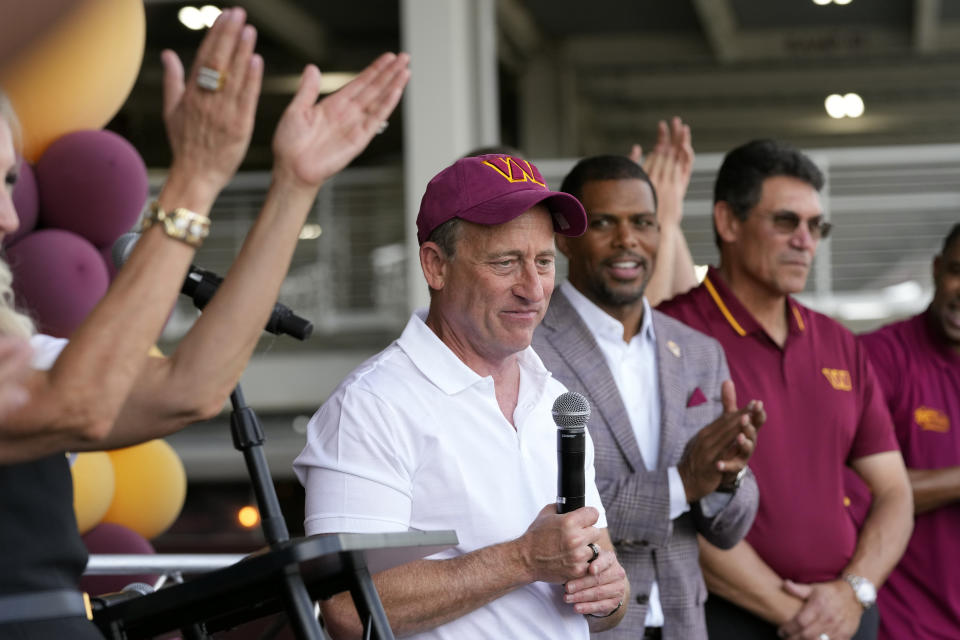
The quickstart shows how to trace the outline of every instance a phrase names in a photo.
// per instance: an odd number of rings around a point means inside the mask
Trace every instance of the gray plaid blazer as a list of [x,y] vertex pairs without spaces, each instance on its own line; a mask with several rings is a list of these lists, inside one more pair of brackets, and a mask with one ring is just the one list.
[[[661,413],[661,439],[657,470],[647,472],[615,382],[600,349],[585,323],[562,292],[556,290],[541,326],[535,332],[533,346],[549,371],[567,387],[586,396],[593,410],[588,428],[594,443],[597,484],[605,507],[610,534],[631,583],[631,603],[621,624],[598,637],[608,640],[642,639],[650,587],[656,576],[665,619],[663,637],[667,640],[707,639],[703,608],[707,593],[699,566],[697,532],[718,547],[730,548],[746,534],[758,509],[758,488],[749,471],[731,501],[713,517],[706,517],[698,502],[676,520],[669,520],[668,466],[676,466],[690,437],[722,413],[721,383],[730,376],[720,343],[655,310],[652,314],[658,349]],[[707,401],[696,404],[702,393]]]

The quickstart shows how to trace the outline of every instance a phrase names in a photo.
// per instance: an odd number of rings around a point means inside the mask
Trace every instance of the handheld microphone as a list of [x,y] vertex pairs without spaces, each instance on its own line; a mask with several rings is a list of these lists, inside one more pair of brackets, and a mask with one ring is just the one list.
[[558,471],[557,492],[557,512],[561,514],[573,511],[585,505],[585,479],[584,475],[585,457],[586,427],[591,411],[589,403],[583,395],[575,392],[568,392],[559,396],[555,401],[552,408],[552,415],[557,428],[557,449]]
[[141,582],[133,582],[123,587],[121,591],[94,596],[90,597],[91,607],[93,611],[99,611],[116,604],[145,595],[155,592],[154,586]]
[[[276,303],[264,330],[276,335],[288,335],[300,340],[306,340],[312,334],[313,328],[312,322],[295,314],[291,309],[280,303]],[[213,272],[191,265],[180,292],[191,298],[198,309],[202,310],[210,300],[224,279]],[[128,258],[141,234],[131,232],[123,235],[114,243],[112,251],[113,262],[117,269],[121,268]]]

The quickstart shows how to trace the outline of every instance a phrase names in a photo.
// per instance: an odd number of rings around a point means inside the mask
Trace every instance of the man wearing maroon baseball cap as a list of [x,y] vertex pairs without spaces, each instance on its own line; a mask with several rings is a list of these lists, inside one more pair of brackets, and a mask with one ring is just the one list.
[[[581,638],[617,625],[625,612],[630,587],[612,546],[595,480],[592,441],[587,438],[584,472],[587,506],[559,515],[555,503],[557,480],[556,428],[551,418],[551,404],[567,389],[551,376],[530,346],[533,332],[545,313],[554,286],[555,232],[576,236],[586,229],[586,214],[574,196],[549,190],[536,167],[515,156],[496,154],[460,159],[427,185],[417,220],[421,267],[431,293],[429,310],[414,313],[400,338],[349,375],[308,424],[308,444],[294,466],[306,490],[306,527],[307,534],[455,529],[460,543],[455,548],[373,576],[395,634],[423,638]],[[331,636],[360,636],[362,628],[348,593],[321,603]]]
[[582,206],[574,197],[566,193],[550,191],[538,169],[529,161],[506,155],[493,154],[463,158],[439,173],[428,183],[417,219],[418,240],[421,245],[429,239],[432,232],[444,223],[456,218],[483,225],[497,225],[514,219],[537,204],[543,203],[551,214],[555,231],[565,236],[580,236],[586,229],[586,215]]

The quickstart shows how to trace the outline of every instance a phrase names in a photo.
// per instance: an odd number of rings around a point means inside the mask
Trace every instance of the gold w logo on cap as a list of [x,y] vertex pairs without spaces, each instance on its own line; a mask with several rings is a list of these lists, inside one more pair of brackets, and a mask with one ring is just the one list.
[[848,391],[852,390],[852,383],[850,374],[847,370],[839,369],[822,368],[822,372],[834,389],[839,390]]
[[[546,188],[545,183],[536,179],[532,165],[526,160],[518,159],[508,156],[495,158],[493,162],[486,160],[481,164],[490,167],[510,183],[531,182],[541,187]],[[499,167],[494,163],[502,164],[503,168]]]

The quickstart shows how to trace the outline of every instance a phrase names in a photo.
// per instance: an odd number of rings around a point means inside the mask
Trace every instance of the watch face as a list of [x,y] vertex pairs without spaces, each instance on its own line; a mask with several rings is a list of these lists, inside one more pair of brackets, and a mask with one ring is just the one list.
[[871,605],[875,603],[877,595],[876,590],[872,583],[869,580],[863,579],[857,587],[856,592],[857,597],[863,605]]

